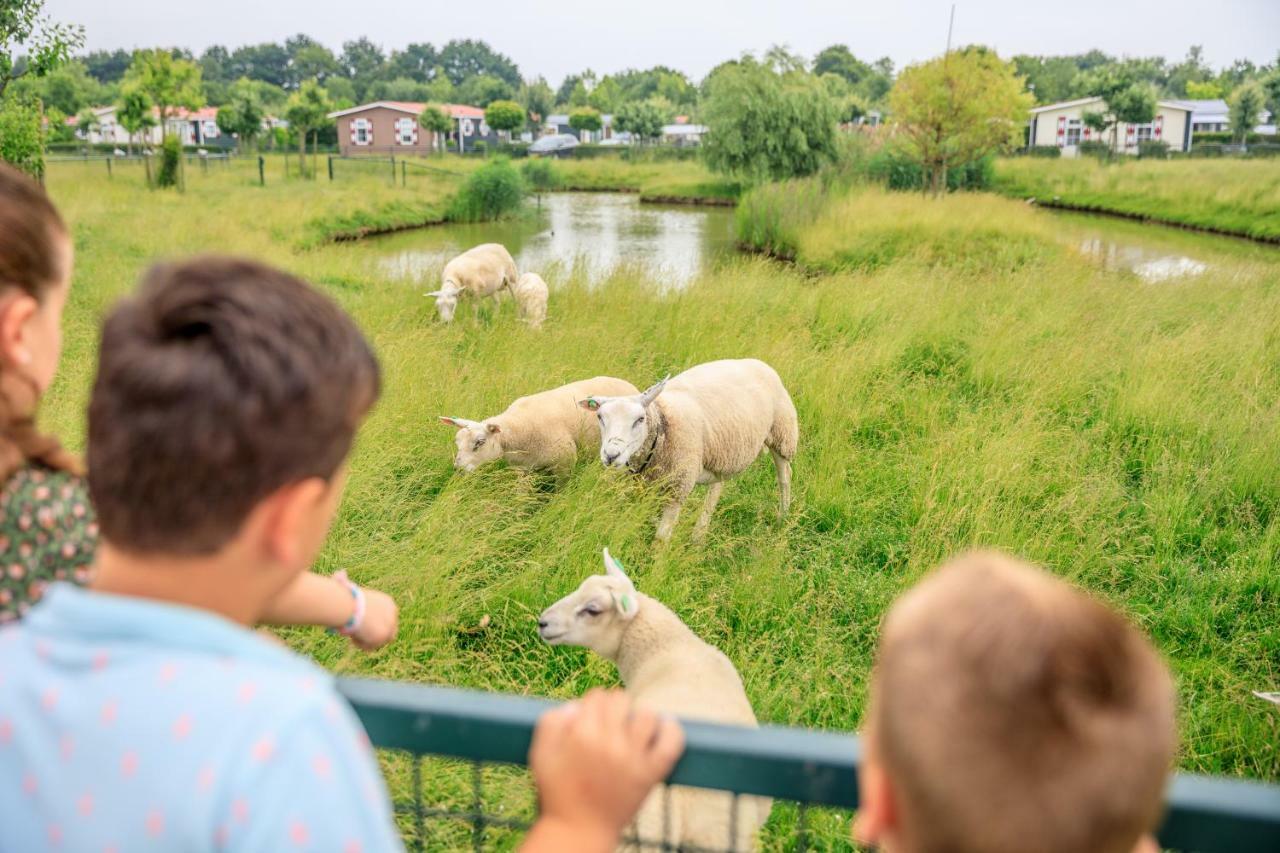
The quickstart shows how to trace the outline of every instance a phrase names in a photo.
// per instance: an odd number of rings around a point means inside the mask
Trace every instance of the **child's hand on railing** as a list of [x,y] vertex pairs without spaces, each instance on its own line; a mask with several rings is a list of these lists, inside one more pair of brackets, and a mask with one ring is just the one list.
[[633,706],[625,692],[595,689],[581,699],[546,713],[537,724],[530,752],[530,766],[539,791],[540,817],[521,848],[527,853],[556,850],[611,851],[655,784],[667,777],[684,748],[684,733],[676,721]]

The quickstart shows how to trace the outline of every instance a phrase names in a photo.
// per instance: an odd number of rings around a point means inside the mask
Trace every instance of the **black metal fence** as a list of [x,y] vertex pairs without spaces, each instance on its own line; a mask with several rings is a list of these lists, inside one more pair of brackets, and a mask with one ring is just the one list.
[[[534,791],[523,769],[536,719],[554,703],[538,699],[361,679],[340,679],[339,686],[360,717],[374,745],[385,751],[384,763],[407,845],[413,850],[511,849],[536,816]],[[770,726],[755,730],[687,722],[687,750],[668,780],[674,784],[724,791],[732,795],[727,827],[733,827],[744,795],[771,797],[775,804],[766,834],[783,850],[848,849],[848,814],[858,805],[857,767],[861,753],[858,739],[852,735]],[[1180,774],[1169,787],[1167,814],[1158,838],[1166,849],[1211,853],[1280,851],[1280,786],[1240,780]],[[678,848],[669,841],[671,828],[664,825],[662,838],[628,839],[637,850],[693,850],[687,845]],[[744,849],[747,845],[728,830],[722,850]]]

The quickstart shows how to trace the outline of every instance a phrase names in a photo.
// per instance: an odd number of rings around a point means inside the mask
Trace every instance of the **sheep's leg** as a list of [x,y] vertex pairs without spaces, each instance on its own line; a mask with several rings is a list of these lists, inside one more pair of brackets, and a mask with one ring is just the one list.
[[682,507],[683,499],[678,499],[670,502],[664,509],[658,525],[655,538],[659,542],[665,542],[669,541],[676,525]]
[[775,451],[771,451],[775,463],[780,503],[780,517],[785,517],[789,510],[791,491],[791,462]]
[[702,512],[694,527],[692,538],[695,543],[700,544],[705,541],[707,531],[713,514],[723,491],[723,481],[715,481],[709,485]]

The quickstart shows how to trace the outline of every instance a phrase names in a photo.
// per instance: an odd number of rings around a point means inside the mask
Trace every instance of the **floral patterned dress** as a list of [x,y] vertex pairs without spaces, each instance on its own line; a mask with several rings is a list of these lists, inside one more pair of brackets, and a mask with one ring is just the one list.
[[47,584],[55,580],[66,580],[82,585],[88,582],[98,539],[98,527],[91,508],[84,479],[71,474],[33,465],[18,470],[0,488],[0,625],[20,618],[40,599]]

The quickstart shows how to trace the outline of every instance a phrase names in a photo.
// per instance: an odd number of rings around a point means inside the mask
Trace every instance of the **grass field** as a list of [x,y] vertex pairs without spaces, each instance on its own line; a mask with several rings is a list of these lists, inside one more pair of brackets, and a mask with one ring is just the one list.
[[[1105,271],[1075,251],[1066,221],[1016,202],[966,195],[936,205],[915,197],[862,193],[787,225],[807,270],[743,256],[674,295],[625,272],[592,291],[576,278],[555,285],[546,329],[532,334],[510,312],[440,327],[417,285],[381,281],[374,247],[359,243],[298,249],[310,218],[410,195],[378,177],[256,185],[246,166],[191,177],[186,195],[149,193],[127,175],[110,182],[98,166],[55,165],[48,186],[75,228],[79,257],[62,371],[45,408],[45,423],[78,447],[99,316],[153,258],[227,250],[269,260],[319,283],[359,319],[383,358],[386,393],[360,437],[341,514],[319,565],[394,593],[402,607],[401,635],[391,647],[368,656],[319,631],[286,631],[290,643],[338,672],[563,697],[616,681],[612,667],[579,650],[549,649],[537,638],[533,616],[599,568],[599,549],[607,544],[633,572],[640,588],[666,602],[737,664],[762,721],[853,730],[859,724],[879,619],[894,597],[947,555],[974,545],[1001,547],[1039,562],[1108,599],[1151,634],[1177,673],[1181,711],[1181,767],[1280,780],[1280,715],[1249,692],[1280,687],[1280,252],[1194,237],[1210,268],[1202,275],[1152,286],[1123,271]],[[563,484],[501,468],[464,478],[451,472],[452,433],[434,422],[438,413],[477,418],[498,412],[518,395],[597,373],[615,374],[641,385],[702,360],[757,356],[777,367],[797,403],[802,429],[792,516],[776,520],[773,472],[765,460],[728,485],[705,548],[690,544],[691,506],[669,547],[651,546],[658,496],[588,459]],[[495,795],[514,811],[532,808],[527,787],[505,771],[492,771]],[[463,798],[465,772],[429,776],[428,789]],[[843,848],[844,820],[819,820],[822,847]],[[779,850],[795,812],[779,807],[766,833]],[[424,181],[412,196],[438,198],[450,187]],[[392,786],[405,790],[404,767],[391,763]]]
[[1280,158],[1228,159],[1126,160],[1108,165],[1088,156],[1071,159],[1013,158],[998,161],[993,188],[1013,197],[1054,201],[1081,209],[1113,212],[1199,228],[1280,242]]

